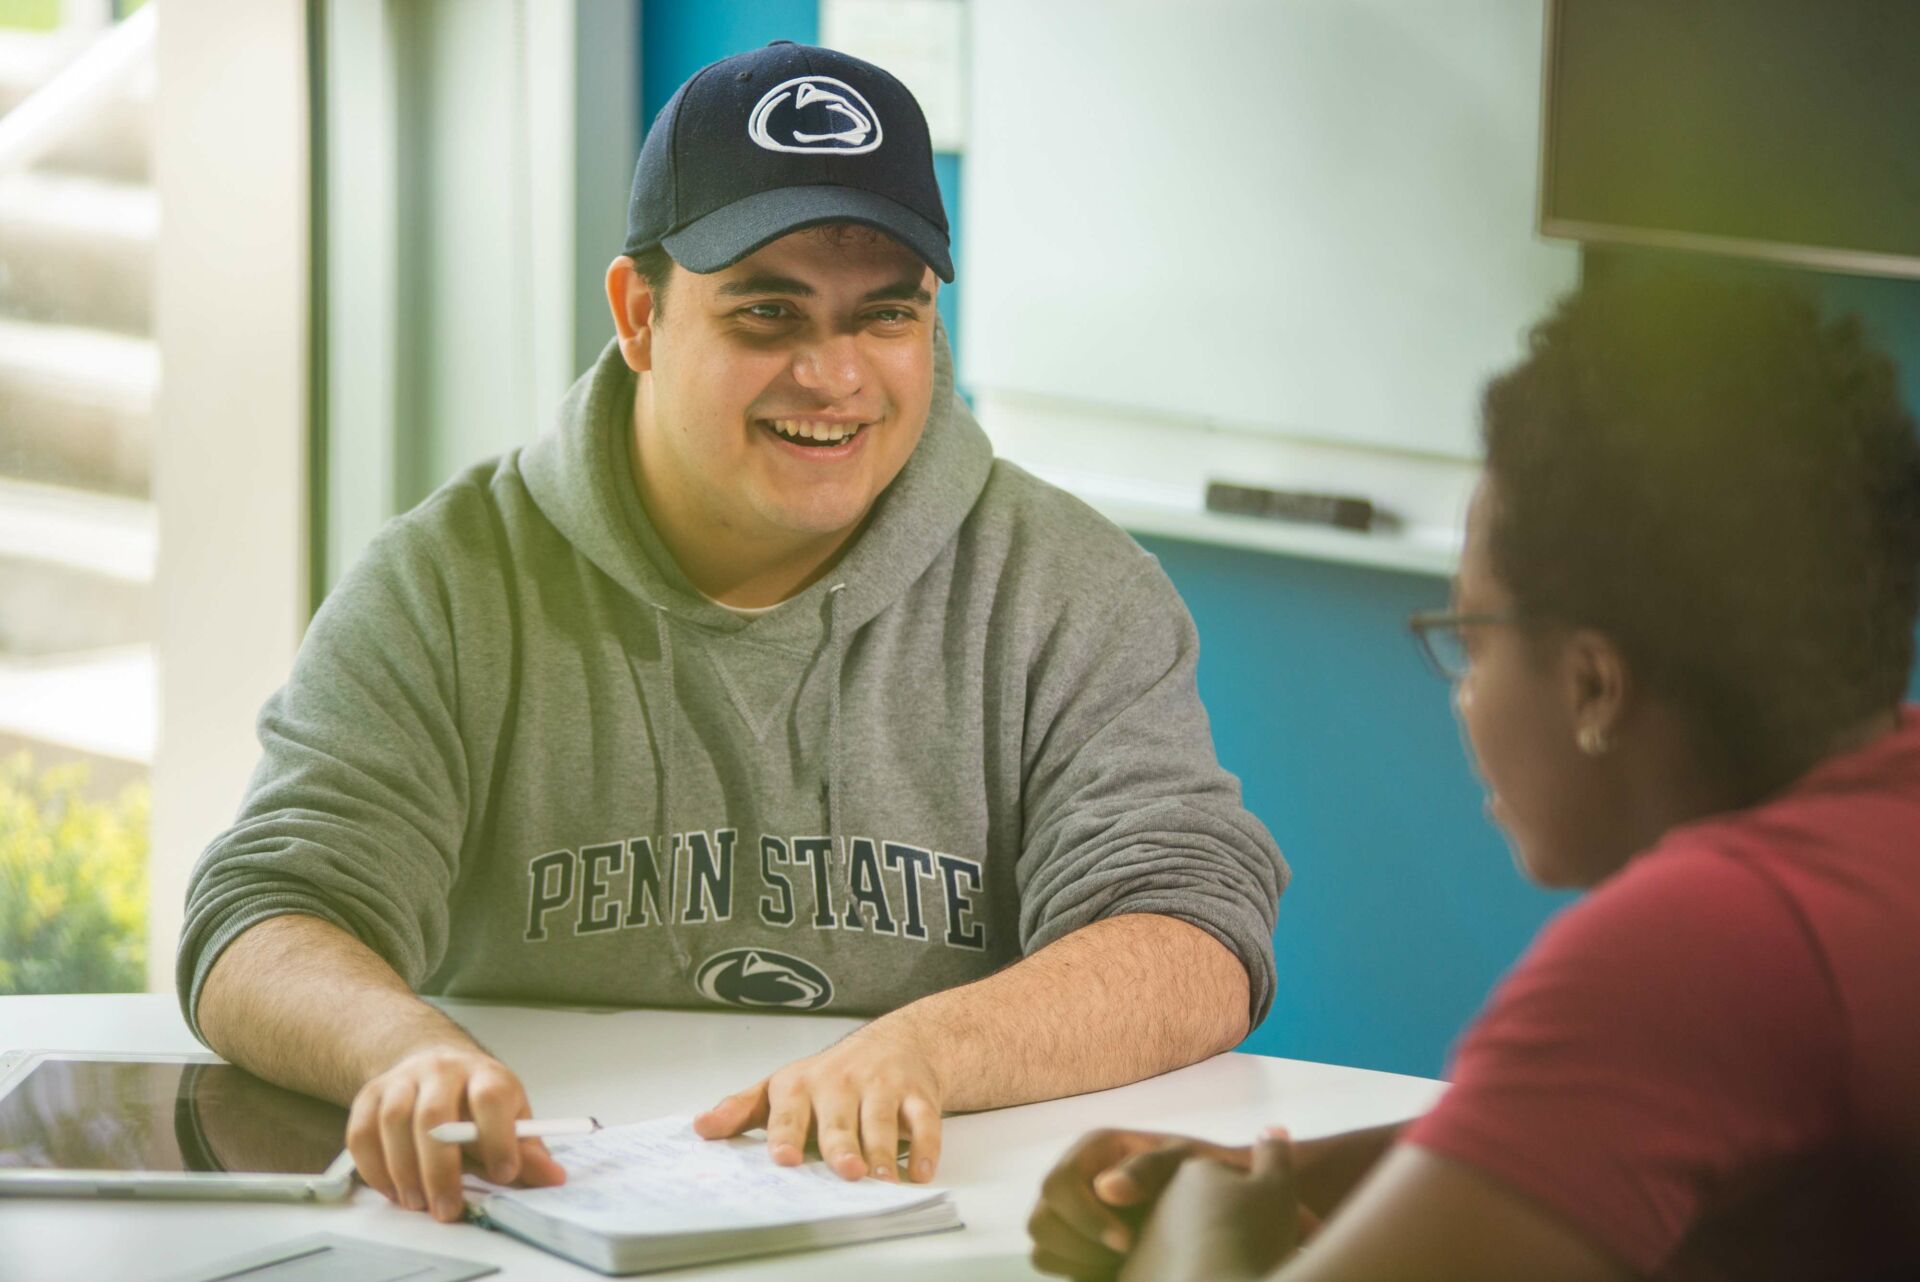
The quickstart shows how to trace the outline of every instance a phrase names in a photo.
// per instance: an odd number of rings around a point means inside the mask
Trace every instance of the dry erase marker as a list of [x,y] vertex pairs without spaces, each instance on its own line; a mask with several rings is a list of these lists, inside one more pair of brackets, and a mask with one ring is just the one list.
[[1206,489],[1204,502],[1205,510],[1291,522],[1323,525],[1361,532],[1372,530],[1387,514],[1378,510],[1370,500],[1346,495],[1279,490],[1210,480]]
[[[515,1121],[515,1138],[548,1138],[587,1135],[600,1129],[600,1123],[592,1117],[561,1119],[524,1119]],[[431,1128],[427,1133],[430,1138],[445,1143],[465,1143],[477,1140],[479,1134],[477,1124],[468,1121],[444,1123]]]

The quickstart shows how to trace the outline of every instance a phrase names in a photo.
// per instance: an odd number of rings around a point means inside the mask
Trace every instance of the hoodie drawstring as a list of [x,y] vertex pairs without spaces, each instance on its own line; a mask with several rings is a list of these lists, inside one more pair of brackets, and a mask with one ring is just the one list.
[[674,878],[677,862],[672,844],[675,832],[671,819],[670,782],[675,753],[674,726],[678,710],[673,695],[674,675],[671,637],[666,609],[656,604],[654,610],[660,669],[665,675],[668,697],[657,705],[648,699],[638,663],[629,656],[629,663],[642,699],[644,716],[649,724],[655,756],[659,795],[659,815],[663,843],[657,857],[663,857],[667,864],[667,875],[662,889],[666,902],[659,905],[670,947],[682,974],[691,978],[692,960],[675,927],[675,907],[672,901],[680,889]]
[[841,767],[841,688],[846,658],[837,603],[846,583],[834,583],[827,592],[827,630],[832,663],[829,672],[828,752],[824,783],[828,834],[834,857],[840,865],[841,890],[849,913],[854,912],[849,853],[841,835],[837,818],[839,787],[838,771]]

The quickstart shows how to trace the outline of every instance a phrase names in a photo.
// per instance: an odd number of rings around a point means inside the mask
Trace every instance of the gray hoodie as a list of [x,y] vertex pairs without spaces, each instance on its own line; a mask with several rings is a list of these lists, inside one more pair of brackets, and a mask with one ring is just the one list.
[[765,615],[744,617],[704,599],[676,568],[639,504],[627,446],[634,380],[613,346],[567,396],[558,428],[530,446],[469,469],[387,527],[317,612],[287,684],[266,703],[257,726],[264,751],[235,824],[207,848],[191,876],[177,982],[190,1023],[211,964],[239,933],[274,914],[310,913],[355,934],[420,992],[582,1004],[787,1007],[867,1016],[981,977],[1092,921],[1124,913],[1159,913],[1189,922],[1226,944],[1247,967],[1256,1022],[1273,995],[1271,932],[1287,869],[1266,830],[1241,804],[1237,781],[1217,765],[1194,678],[1197,640],[1189,615],[1155,560],[1084,504],[1000,460],[957,397],[943,340],[924,439],[827,578]]

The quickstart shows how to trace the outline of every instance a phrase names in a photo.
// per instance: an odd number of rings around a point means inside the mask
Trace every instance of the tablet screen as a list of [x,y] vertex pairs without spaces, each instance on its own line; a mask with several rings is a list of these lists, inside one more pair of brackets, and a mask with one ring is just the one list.
[[276,1087],[228,1064],[50,1058],[42,1060],[0,1100],[0,1168],[176,1173],[217,1172],[236,1174],[321,1175],[345,1148],[346,1112],[337,1106]]

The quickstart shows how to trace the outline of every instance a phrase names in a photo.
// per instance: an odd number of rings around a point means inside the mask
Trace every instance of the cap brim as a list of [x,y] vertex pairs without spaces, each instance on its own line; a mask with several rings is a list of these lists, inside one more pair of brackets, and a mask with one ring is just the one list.
[[729,204],[664,237],[661,243],[677,264],[698,274],[719,271],[782,236],[806,227],[837,222],[851,222],[871,227],[899,241],[924,261],[942,281],[951,283],[954,277],[947,234],[923,217],[890,198],[855,187],[816,185],[765,190]]

